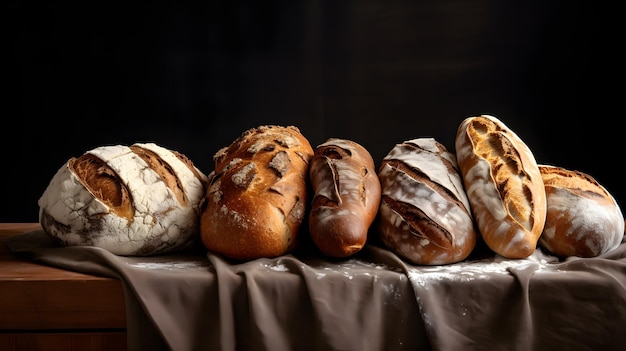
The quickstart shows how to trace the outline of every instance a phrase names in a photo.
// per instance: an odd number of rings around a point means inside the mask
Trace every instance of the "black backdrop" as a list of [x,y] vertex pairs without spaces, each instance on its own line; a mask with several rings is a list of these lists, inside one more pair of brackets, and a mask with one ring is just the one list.
[[590,173],[621,202],[626,201],[625,183],[618,171],[623,164],[621,138],[621,74],[623,39],[615,18],[618,10],[596,2],[568,1],[399,1],[300,1],[200,2],[185,6],[160,2],[128,3],[122,6],[43,4],[21,1],[0,3],[3,55],[2,134],[0,141],[3,152],[0,211],[1,222],[37,222],[37,200],[58,168],[69,159],[97,146],[150,141],[186,154],[205,173],[212,171],[212,155],[247,129],[264,124],[297,125],[314,147],[329,137],[351,138],[369,149],[377,164],[396,143],[418,137],[434,137],[452,150],[457,126],[467,116],[485,113],[497,116],[525,140],[540,163],[553,164]]

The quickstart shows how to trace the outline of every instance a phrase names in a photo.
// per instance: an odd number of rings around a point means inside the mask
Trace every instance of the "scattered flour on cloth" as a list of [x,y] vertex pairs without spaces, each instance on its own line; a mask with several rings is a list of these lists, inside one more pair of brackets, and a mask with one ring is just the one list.
[[489,258],[463,261],[455,264],[432,266],[415,266],[409,270],[408,276],[412,283],[428,288],[429,283],[445,280],[464,281],[471,281],[477,279],[487,279],[494,274],[499,274],[510,275],[510,269],[524,269],[534,265],[536,273],[544,270],[559,271],[553,263],[558,263],[558,258],[544,254],[539,248],[530,256],[523,259],[509,259],[499,255]]

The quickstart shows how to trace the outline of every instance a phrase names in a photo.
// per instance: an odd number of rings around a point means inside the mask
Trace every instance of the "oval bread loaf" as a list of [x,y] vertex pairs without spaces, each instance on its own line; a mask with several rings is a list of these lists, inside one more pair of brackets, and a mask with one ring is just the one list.
[[308,202],[308,167],[314,152],[309,142],[296,126],[285,126],[268,125],[247,130],[230,145],[220,150],[214,155],[215,169],[209,176],[209,185],[202,209],[201,222],[201,237],[206,248],[213,252],[233,259],[246,260],[265,257],[272,258],[289,252],[296,247],[298,231],[305,219]]
[[534,155],[522,139],[497,118],[489,115],[481,115],[467,118],[458,126],[455,142],[457,160],[478,229],[488,247],[498,254],[507,258],[526,258],[534,252],[546,221],[546,195],[542,178]]
[[362,145],[350,140],[335,138],[331,138],[316,148],[308,170],[314,195],[309,216],[309,229],[312,240],[322,253],[332,257],[347,257],[360,251],[366,243],[369,229],[376,217],[380,201],[381,189],[374,162],[370,154]]
[[547,197],[547,216],[545,228],[539,240],[540,245],[555,255],[563,258],[568,256],[595,257],[616,249],[622,241],[624,236],[624,218],[619,206],[611,194],[591,176],[585,173],[554,166],[544,165],[538,165],[545,185]]
[[187,247],[199,239],[200,204],[205,194],[207,177],[195,167],[187,157],[175,151],[169,150],[153,143],[137,143],[129,147],[121,145],[97,147],[79,157],[68,160],[56,173],[38,201],[40,209],[39,220],[43,230],[61,243],[70,246],[92,246],[102,248],[119,255],[142,256],[173,252]]
[[381,183],[382,195],[378,218],[381,241],[395,253],[413,263],[423,265],[436,265],[460,262],[469,256],[476,244],[477,235],[469,204],[455,158],[444,146],[432,138],[418,138],[398,144],[386,155],[379,168],[378,175]]

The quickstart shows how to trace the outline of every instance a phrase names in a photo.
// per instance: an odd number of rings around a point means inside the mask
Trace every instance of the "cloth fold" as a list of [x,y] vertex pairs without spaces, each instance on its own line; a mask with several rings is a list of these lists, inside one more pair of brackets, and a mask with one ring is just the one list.
[[214,349],[227,350],[445,350],[617,350],[626,347],[626,334],[621,331],[626,322],[626,244],[600,257],[586,259],[573,257],[560,261],[539,249],[528,259],[511,260],[492,254],[473,256],[460,263],[440,266],[417,266],[406,263],[393,253],[375,244],[368,244],[355,256],[345,259],[329,259],[312,252],[299,252],[270,259],[235,262],[198,248],[177,254],[146,257],[123,257],[95,247],[58,247],[41,229],[8,238],[4,241],[11,251],[41,263],[79,272],[121,279],[126,301],[128,350],[195,350]]

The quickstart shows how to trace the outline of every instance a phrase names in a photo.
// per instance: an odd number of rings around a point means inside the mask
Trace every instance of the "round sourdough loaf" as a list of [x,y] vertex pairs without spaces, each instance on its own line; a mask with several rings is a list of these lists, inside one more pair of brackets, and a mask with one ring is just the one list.
[[244,260],[266,257],[271,258],[287,253],[296,247],[298,231],[305,218],[309,193],[308,172],[309,163],[313,155],[313,150],[309,142],[295,126],[266,125],[247,130],[230,145],[221,149],[214,155],[215,169],[209,175],[209,185],[206,195],[206,200],[202,206],[201,225],[201,237],[206,248],[215,253],[235,259]]
[[533,154],[524,141],[501,121],[495,117],[487,115],[481,115],[467,118],[458,126],[455,142],[457,159],[468,197],[478,229],[488,247],[498,254],[507,258],[526,258],[534,252],[546,221],[546,194],[539,168]]
[[200,204],[206,190],[207,177],[184,155],[151,143],[139,143],[129,146],[118,145],[99,147],[86,152],[82,156],[68,160],[54,176],[38,202],[40,208],[39,220],[44,231],[64,245],[71,246],[92,246],[102,248],[119,255],[134,256],[144,256],[171,252],[186,248],[199,239]]
[[369,228],[376,218],[381,196],[381,187],[376,171],[374,162],[370,154],[362,145],[350,140],[335,138],[331,138],[316,147],[309,169],[310,180],[314,195],[309,216],[309,229],[312,240],[321,252],[332,257],[347,257],[360,251],[364,246],[367,240]]
[[432,138],[418,138],[398,144],[386,155],[379,168],[378,175],[381,183],[382,195],[377,224],[382,242],[395,253],[413,263],[423,265],[435,265],[455,263],[464,260],[475,247],[477,235],[469,203],[462,182],[454,154],[450,153],[444,146]]
[[591,176],[582,172],[546,165],[539,166],[545,186],[547,197],[547,216],[545,228],[539,240],[540,245],[555,255],[563,258],[569,256],[594,257],[613,250],[619,246],[624,236],[624,218],[620,208],[611,194]]

